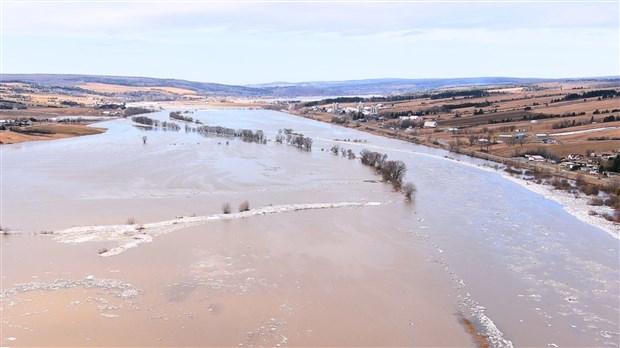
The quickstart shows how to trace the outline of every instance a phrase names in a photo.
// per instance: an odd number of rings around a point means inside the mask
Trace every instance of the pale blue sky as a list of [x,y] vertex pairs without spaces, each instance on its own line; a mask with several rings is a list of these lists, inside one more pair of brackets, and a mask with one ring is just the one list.
[[619,18],[620,2],[466,2],[369,3],[247,2],[147,2],[111,3],[39,1],[30,3],[2,0],[2,68],[4,73],[68,73],[158,77],[233,84],[246,84],[276,81],[303,81],[360,79],[389,77],[412,78],[501,76],[520,77],[578,77],[620,75]]

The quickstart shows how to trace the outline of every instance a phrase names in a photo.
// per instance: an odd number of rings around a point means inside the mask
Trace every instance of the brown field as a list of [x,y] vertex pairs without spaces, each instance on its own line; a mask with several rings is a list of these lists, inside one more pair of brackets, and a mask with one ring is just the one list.
[[24,94],[28,99],[28,103],[32,104],[43,105],[60,105],[60,101],[66,101],[75,102],[86,106],[90,106],[94,105],[98,102],[104,101],[102,100],[104,99],[96,95],[89,95],[89,94],[77,96],[70,95],[56,94]]
[[[505,158],[542,148],[547,150],[556,157],[564,157],[572,153],[585,154],[588,150],[603,153],[620,153],[620,128],[616,128],[593,132],[563,135],[561,133],[600,129],[610,127],[620,127],[620,121],[602,123],[603,118],[609,116],[620,116],[620,111],[611,112],[620,108],[620,97],[597,100],[597,97],[552,103],[551,99],[560,99],[568,94],[603,89],[620,89],[608,82],[594,81],[571,81],[569,82],[541,84],[537,86],[511,87],[486,86],[487,91],[498,93],[478,98],[458,97],[432,100],[429,98],[390,102],[366,102],[365,106],[384,104],[378,115],[387,117],[390,113],[403,112],[432,111],[421,117],[422,121],[437,121],[438,128],[417,128],[408,134],[401,128],[399,119],[372,120],[365,123],[349,120],[347,126],[382,135],[438,147],[446,148],[456,146],[473,155],[484,150],[479,156],[497,155]],[[307,117],[331,123],[333,114],[324,112],[314,112],[307,107],[295,111]],[[484,107],[468,107],[446,111],[440,108],[448,104],[455,105],[466,103],[483,103],[488,101],[491,105]],[[523,142],[510,145],[508,140],[498,136],[521,133],[528,135]],[[537,134],[557,134],[549,137],[554,141],[547,144],[535,136]],[[496,143],[488,146],[478,143],[478,139],[488,139]],[[552,118],[534,120],[530,118],[540,114],[550,115]],[[341,108],[355,107],[357,103],[342,103]],[[457,134],[444,131],[449,128],[458,128]],[[485,112],[480,115],[474,115],[474,111],[481,109]],[[610,112],[594,114],[596,110]],[[461,117],[456,117],[457,111]]]
[[615,98],[613,99],[606,99],[599,101],[595,98],[591,98],[584,102],[582,100],[566,102],[560,102],[551,104],[547,107],[541,108],[540,112],[552,114],[562,114],[576,112],[576,113],[583,112],[590,114],[597,109],[601,111],[607,110],[611,110],[620,108],[620,100]]
[[96,83],[88,83],[83,85],[79,85],[78,87],[100,93],[116,93],[135,92],[139,92],[160,91],[174,94],[185,95],[193,95],[197,93],[192,90],[180,88],[160,86],[156,87],[144,87],[128,86],[108,84]]
[[61,116],[102,116],[103,110],[95,109],[87,107],[75,107],[53,108],[29,108],[25,110],[0,110],[0,119],[30,118],[34,118],[38,119],[43,118],[47,118]]
[[41,125],[37,125],[29,128],[33,128],[46,130],[54,132],[54,134],[27,134],[9,131],[0,131],[0,143],[5,144],[10,144],[29,141],[49,140],[73,137],[79,136],[99,134],[105,132],[106,128],[100,128],[90,127],[86,125],[78,124],[45,124]]

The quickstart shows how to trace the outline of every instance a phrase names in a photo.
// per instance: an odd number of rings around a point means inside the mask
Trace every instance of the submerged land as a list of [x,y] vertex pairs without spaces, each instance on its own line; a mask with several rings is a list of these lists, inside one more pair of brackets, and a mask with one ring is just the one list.
[[[13,345],[118,345],[319,346],[323,345],[464,346],[494,347],[583,345],[614,346],[618,339],[618,248],[618,213],[619,87],[617,78],[578,80],[479,80],[418,81],[388,80],[277,86],[223,86],[155,79],[37,75],[0,83],[3,154],[3,236],[2,343]],[[402,196],[409,181],[415,189],[410,197]],[[58,335],[68,325],[72,335]]]
[[[376,134],[502,163],[514,174],[520,172],[533,176],[538,183],[545,181],[569,192],[575,189],[594,196],[601,191],[617,194],[620,183],[620,78],[565,79],[563,80],[499,78],[414,80],[394,79],[243,86],[231,86],[176,80],[75,75],[7,75],[0,87],[0,143],[8,144],[26,141],[46,140],[102,133],[104,129],[87,126],[91,123],[105,119],[128,117],[157,110],[186,106],[219,108],[271,109]],[[611,220],[620,223],[620,204],[613,199],[606,202],[617,213],[604,215]],[[333,93],[330,97],[313,96],[314,93]],[[594,206],[606,201],[593,197]],[[562,180],[568,180],[578,183],[572,186]],[[337,93],[358,93],[343,96]]]

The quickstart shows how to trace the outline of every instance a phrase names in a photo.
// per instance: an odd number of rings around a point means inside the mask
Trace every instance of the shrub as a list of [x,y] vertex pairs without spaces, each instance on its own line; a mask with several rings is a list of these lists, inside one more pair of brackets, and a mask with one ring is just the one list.
[[225,214],[230,214],[231,212],[231,205],[228,203],[224,203],[222,206],[222,212]]
[[565,179],[560,179],[556,177],[551,180],[551,185],[555,188],[559,190],[571,191],[572,189],[572,185]]
[[417,193],[417,189],[413,183],[411,182],[406,182],[403,187],[403,193],[405,196],[407,200],[412,200],[413,196],[414,198],[416,193]]
[[336,144],[337,145],[333,145],[330,150],[332,153],[332,154],[336,155],[338,154],[340,150],[340,146]]
[[620,206],[620,199],[618,196],[614,195],[610,195],[604,200],[604,204],[607,206],[614,207]]
[[584,184],[580,186],[579,185],[580,190],[585,194],[587,195],[594,196],[598,195],[599,191],[599,189],[594,185]]
[[243,201],[239,206],[239,212],[243,212],[251,210],[250,209],[250,205],[248,201],[246,200],[247,201]]
[[604,205],[603,204],[604,202],[602,198],[598,197],[592,197],[588,202],[589,205],[598,206]]
[[391,182],[396,185],[401,183],[404,176],[406,172],[406,166],[404,162],[400,161],[395,161],[389,160],[384,162],[380,169],[380,171],[384,179]]
[[136,220],[132,217],[130,217],[131,218],[128,218],[126,223],[128,224],[126,225],[132,225],[136,224]]

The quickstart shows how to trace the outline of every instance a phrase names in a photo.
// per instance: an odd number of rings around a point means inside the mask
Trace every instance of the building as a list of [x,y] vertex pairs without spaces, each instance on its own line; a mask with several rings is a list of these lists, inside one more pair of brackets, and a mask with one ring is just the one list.
[[437,122],[435,121],[425,121],[424,124],[424,128],[436,128],[437,126]]
[[528,161],[540,162],[544,162],[545,160],[545,158],[539,155],[527,155]]

